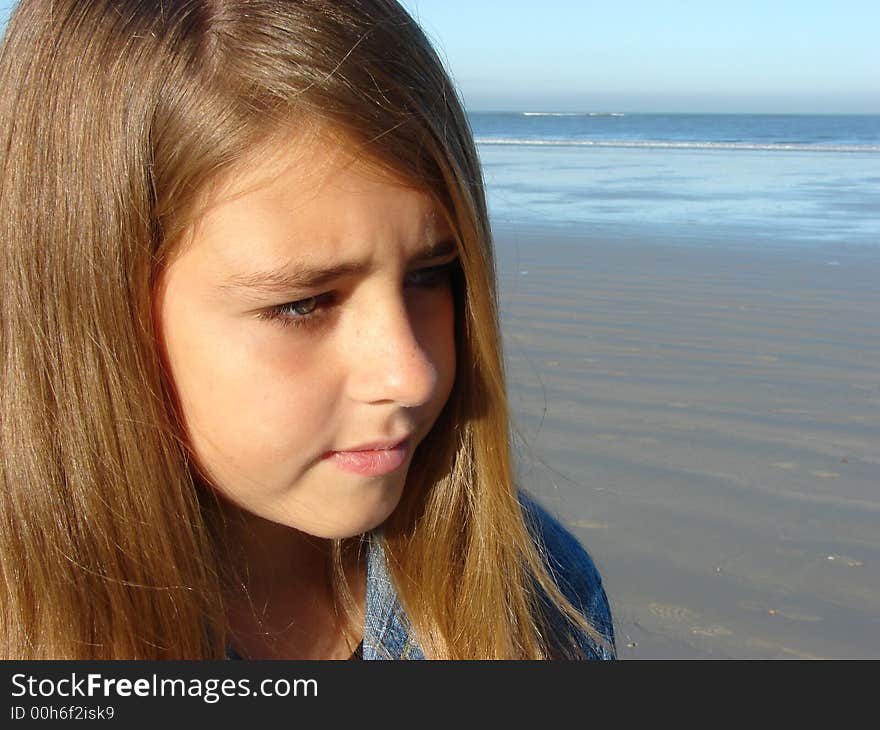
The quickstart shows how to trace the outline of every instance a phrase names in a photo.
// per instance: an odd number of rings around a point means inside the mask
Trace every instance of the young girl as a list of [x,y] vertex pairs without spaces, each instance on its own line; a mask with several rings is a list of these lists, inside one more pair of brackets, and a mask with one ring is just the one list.
[[3,658],[153,659],[158,658],[610,658],[614,653],[611,617],[599,575],[577,541],[513,484],[491,244],[479,164],[465,115],[441,63],[412,19],[392,0],[22,0],[10,21],[0,56],[0,199],[3,369],[0,426],[0,615]]

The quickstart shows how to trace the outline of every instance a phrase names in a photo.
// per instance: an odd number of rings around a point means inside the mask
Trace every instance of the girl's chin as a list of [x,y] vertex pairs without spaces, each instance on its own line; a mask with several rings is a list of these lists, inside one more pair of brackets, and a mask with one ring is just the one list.
[[359,536],[369,532],[379,527],[391,516],[399,501],[399,495],[396,499],[378,504],[371,505],[363,510],[351,511],[349,507],[343,514],[328,515],[326,520],[311,519],[307,521],[300,521],[290,526],[317,537],[331,539],[342,539]]
[[340,480],[333,475],[316,486],[316,482],[275,492],[274,498],[262,499],[259,492],[241,493],[237,490],[204,485],[221,498],[219,502],[224,512],[240,514],[247,522],[255,519],[294,529],[305,534],[324,539],[342,539],[362,535],[382,525],[395,510],[401,499],[406,480],[407,468],[401,468],[392,474],[377,478],[347,474]]
[[381,526],[391,515],[399,503],[402,493],[402,485],[371,494],[369,498],[339,500],[336,505],[324,503],[313,507],[298,503],[295,511],[285,515],[265,515],[264,518],[269,519],[315,537],[327,539],[342,539],[360,536]]

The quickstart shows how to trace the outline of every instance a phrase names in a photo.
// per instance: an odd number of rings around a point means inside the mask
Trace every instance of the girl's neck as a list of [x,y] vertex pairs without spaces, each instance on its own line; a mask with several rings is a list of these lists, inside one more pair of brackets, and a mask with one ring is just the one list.
[[363,560],[353,557],[345,560],[344,571],[355,600],[356,620],[346,633],[344,614],[332,588],[332,542],[261,518],[224,504],[223,519],[225,526],[223,542],[230,546],[225,557],[223,590],[231,645],[241,656],[251,659],[348,659],[361,637],[365,599],[366,570]]

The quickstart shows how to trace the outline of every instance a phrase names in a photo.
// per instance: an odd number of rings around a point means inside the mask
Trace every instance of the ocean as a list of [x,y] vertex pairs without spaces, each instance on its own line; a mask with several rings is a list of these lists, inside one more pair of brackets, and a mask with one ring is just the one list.
[[598,236],[661,241],[668,244],[777,248],[876,246],[880,243],[880,116],[751,115],[588,113],[578,114],[529,111],[517,113],[472,112],[470,118],[484,170],[493,225],[503,230],[531,223]]

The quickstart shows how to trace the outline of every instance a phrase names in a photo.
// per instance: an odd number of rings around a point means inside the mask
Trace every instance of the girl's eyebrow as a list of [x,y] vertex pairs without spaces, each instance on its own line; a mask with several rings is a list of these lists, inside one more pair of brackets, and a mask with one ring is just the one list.
[[[243,289],[262,294],[272,295],[293,291],[322,288],[337,279],[349,276],[363,274],[369,270],[370,266],[368,262],[352,262],[319,268],[307,268],[293,264],[276,269],[229,275],[220,283],[220,289],[225,292]],[[444,239],[422,249],[408,260],[408,266],[414,266],[450,256],[457,252],[457,243],[451,239]]]

